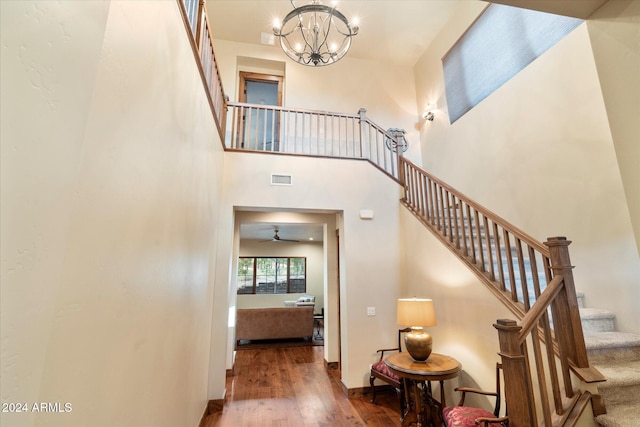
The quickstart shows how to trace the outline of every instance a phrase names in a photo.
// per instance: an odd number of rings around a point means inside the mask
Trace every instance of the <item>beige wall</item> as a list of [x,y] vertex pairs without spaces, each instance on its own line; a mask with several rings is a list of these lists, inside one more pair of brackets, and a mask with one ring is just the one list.
[[60,2],[2,1],[2,109],[1,203],[2,267],[2,402],[69,402],[73,412],[2,414],[2,426],[197,426],[206,404],[210,324],[201,320],[211,318],[213,288],[209,279],[213,271],[216,230],[213,220],[220,194],[222,163],[221,145],[215,138],[215,128],[176,2]]
[[[324,159],[280,157],[245,153],[225,153],[225,210],[220,221],[233,224],[233,206],[247,210],[254,208],[266,208],[277,211],[293,210],[290,215],[305,211],[318,213],[327,212],[339,213],[336,226],[340,229],[340,252],[342,256],[340,264],[340,305],[343,382],[349,389],[368,385],[368,366],[375,358],[377,349],[387,347],[396,341],[395,304],[399,284],[400,266],[398,185],[367,162]],[[336,271],[335,266],[329,269],[327,287],[330,293],[325,295],[325,314],[332,325],[338,320],[335,309],[337,281],[331,271]],[[224,266],[231,265],[232,252],[220,259],[216,287],[227,289],[233,273],[223,274]],[[271,186],[268,179],[273,171],[290,174],[294,177],[292,187]],[[335,235],[329,229],[325,234],[327,252],[324,256],[328,263],[336,262]],[[224,388],[223,373],[218,365],[216,372],[212,372],[211,395],[216,397]],[[337,349],[337,328],[325,330],[325,345]],[[375,214],[374,220],[361,220],[359,214],[360,209],[372,209]],[[325,347],[325,356],[329,362],[337,361],[337,353],[328,354]],[[376,317],[367,317],[367,307],[376,307]],[[233,236],[225,236],[224,243],[233,246]],[[214,337],[218,344],[224,340],[219,337]]]
[[285,70],[284,95],[284,105],[288,107],[356,114],[360,108],[365,108],[370,119],[383,128],[401,128],[406,130],[410,148],[406,153],[407,157],[416,162],[420,161],[418,124],[419,118],[415,105],[415,93],[413,71],[410,67],[401,67],[389,64],[345,57],[335,64],[328,67],[312,68],[293,63],[286,57],[279,47],[273,47],[220,40],[214,40],[216,56],[220,64],[221,76],[226,91],[231,100],[238,101],[238,71],[269,71],[258,68],[249,68],[238,65],[238,58],[260,58],[281,63]]
[[[421,131],[423,160],[427,170],[540,240],[559,235],[568,237],[573,243],[570,248],[577,288],[584,292],[587,306],[609,309],[617,314],[617,324],[620,330],[640,333],[640,313],[635,305],[640,298],[640,262],[606,111],[586,24],[579,27],[452,125],[447,118],[442,71],[441,58],[483,8],[483,4],[466,2],[415,66],[418,106],[432,98],[437,98],[440,111],[433,123],[425,123]],[[637,85],[637,81],[629,81],[628,85]]]
[[614,145],[629,211],[635,234],[636,244],[640,255],[640,119],[640,85],[638,81],[640,68],[640,0],[610,0],[592,16],[588,20],[587,25],[603,96],[605,107]]

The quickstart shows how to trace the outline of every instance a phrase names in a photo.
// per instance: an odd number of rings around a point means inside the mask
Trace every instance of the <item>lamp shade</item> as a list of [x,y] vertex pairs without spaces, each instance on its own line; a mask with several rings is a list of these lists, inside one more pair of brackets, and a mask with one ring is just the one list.
[[397,323],[400,325],[411,326],[433,326],[437,325],[433,303],[432,299],[426,299],[410,298],[408,299],[399,299],[397,303]]

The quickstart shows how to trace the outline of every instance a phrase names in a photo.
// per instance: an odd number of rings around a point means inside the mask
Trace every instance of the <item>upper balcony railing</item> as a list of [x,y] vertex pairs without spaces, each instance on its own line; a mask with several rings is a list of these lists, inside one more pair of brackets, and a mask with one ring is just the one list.
[[[362,109],[356,114],[347,114],[230,102],[224,92],[213,47],[211,33],[204,0],[177,0],[186,27],[188,31],[199,69],[220,137],[226,149],[273,153],[367,160],[394,180],[399,182],[399,162],[402,155],[403,138],[384,130],[366,117],[366,110]],[[232,109],[231,117],[227,118],[228,108]]]
[[362,109],[356,114],[348,114],[298,109],[275,106],[228,102],[229,111],[225,144],[227,149],[270,153],[367,160],[390,177],[399,182],[399,162],[402,155],[402,145],[397,134],[393,135],[371,121],[366,116],[366,110]]
[[221,139],[223,139],[224,131],[224,126],[226,119],[226,98],[222,84],[214,52],[209,22],[207,16],[204,0],[178,0],[178,2],[184,22],[192,36],[189,38],[197,58],[196,62],[204,84],[207,88],[206,92]]

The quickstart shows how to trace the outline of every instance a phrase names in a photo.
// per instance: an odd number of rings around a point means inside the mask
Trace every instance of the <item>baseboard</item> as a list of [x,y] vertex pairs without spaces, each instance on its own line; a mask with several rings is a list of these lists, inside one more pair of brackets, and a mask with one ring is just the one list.
[[339,368],[339,363],[337,362],[328,362],[325,360],[324,359],[324,364],[326,369],[329,370],[338,370]]
[[232,377],[234,374],[234,370],[232,367],[231,369],[227,369],[226,372],[226,377]]
[[[354,388],[348,389],[347,394],[348,398],[355,397],[361,398],[362,397],[371,395],[371,387],[362,387],[358,388]],[[378,385],[374,386],[376,391],[376,393],[381,392],[385,392],[389,391],[395,393],[395,389],[392,386],[384,384],[386,385]]]
[[204,412],[198,425],[198,427],[203,427],[205,426],[205,422],[209,414],[208,411],[208,403],[205,407]]
[[212,414],[222,412],[223,410],[225,398],[221,399],[209,400],[206,405],[198,427],[205,427],[205,422],[208,416]]
[[208,415],[218,412],[222,412],[223,411],[224,403],[224,399],[217,399],[215,400],[209,400],[207,407]]
[[[349,398],[361,398],[367,396],[371,394],[371,387],[367,387],[347,388],[342,382],[340,383],[343,394]],[[383,391],[387,391],[387,390],[391,391],[395,390],[389,385],[379,385],[375,386],[376,392]]]
[[346,393],[348,398],[360,398],[365,395],[370,391],[370,387],[361,387],[357,388],[351,388],[347,389],[347,393]]

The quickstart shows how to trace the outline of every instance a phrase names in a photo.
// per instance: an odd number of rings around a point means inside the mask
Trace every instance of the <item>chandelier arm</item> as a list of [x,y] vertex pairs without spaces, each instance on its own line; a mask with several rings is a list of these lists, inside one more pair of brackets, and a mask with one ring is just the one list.
[[[307,34],[303,25],[302,26],[302,21],[300,17],[299,19],[299,23],[300,33],[303,40],[305,44],[305,49],[304,47],[303,52],[305,52],[307,47],[309,47],[312,53],[314,51],[313,47],[307,38]],[[300,13],[299,17],[303,16]],[[309,31],[309,29],[306,30]]]
[[[317,49],[321,49],[319,47],[326,46],[328,37],[332,27],[333,22],[331,18],[333,16],[329,16],[323,20],[322,23],[322,30],[323,28],[322,34],[324,38],[321,43],[318,44]],[[329,22],[328,27],[324,32],[325,23],[328,19]],[[334,24],[332,28],[337,28]]]

